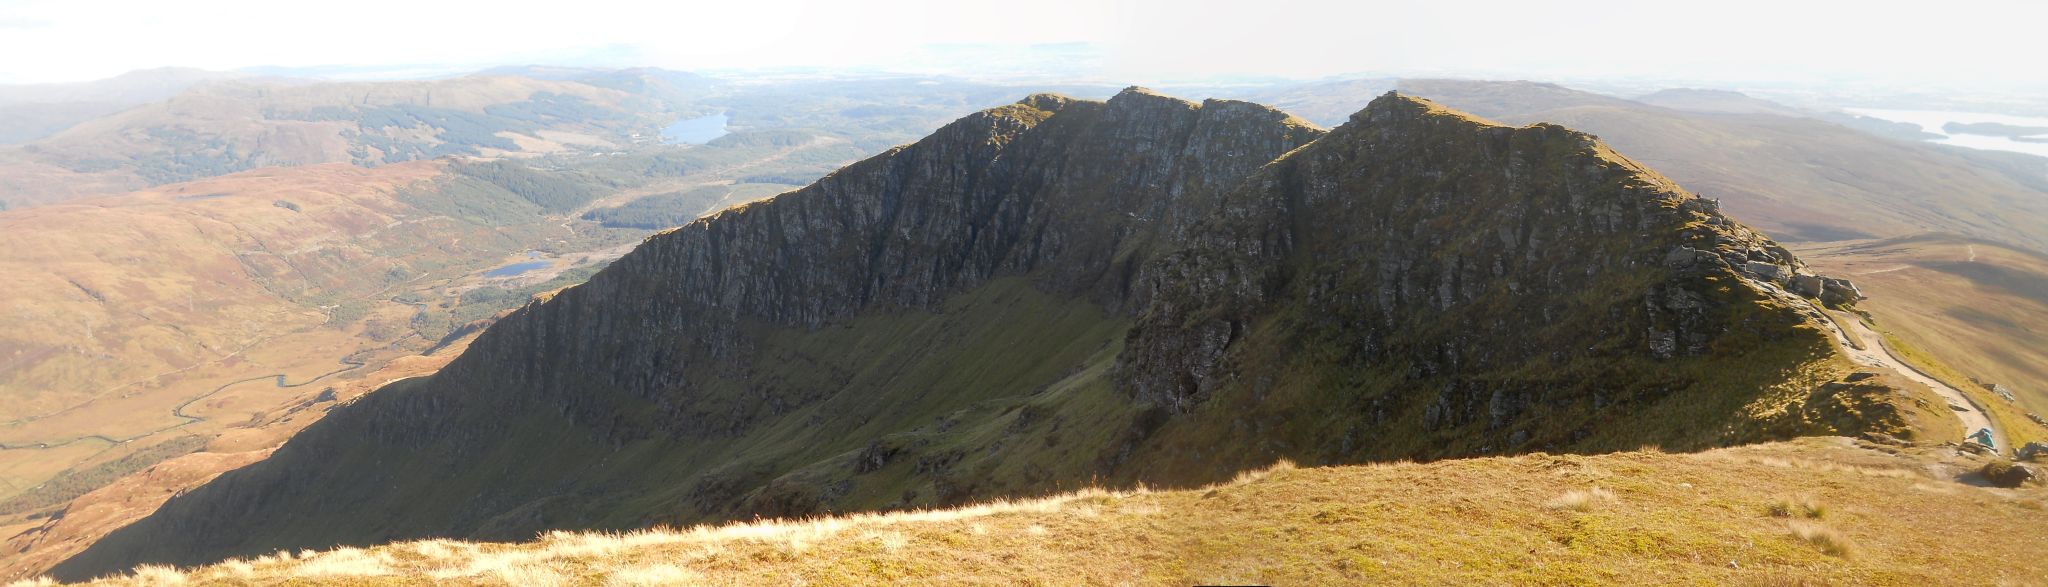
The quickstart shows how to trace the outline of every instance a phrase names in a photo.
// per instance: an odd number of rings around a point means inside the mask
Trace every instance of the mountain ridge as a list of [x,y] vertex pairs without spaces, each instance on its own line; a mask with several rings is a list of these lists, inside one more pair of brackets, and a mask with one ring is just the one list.
[[1133,87],[1102,103],[1039,95],[963,118],[920,141],[843,168],[806,188],[660,233],[592,279],[501,319],[443,372],[375,393],[311,427],[264,463],[225,475],[57,567],[57,577],[81,577],[151,561],[187,564],[270,550],[428,536],[507,537],[553,527],[613,527],[936,504],[1037,492],[1084,479],[1181,484],[1211,481],[1281,455],[1317,463],[1545,450],[1611,450],[1653,441],[1684,449],[1818,432],[1900,431],[1885,386],[1828,384],[1847,370],[1807,314],[1769,298],[1749,279],[1787,279],[1801,265],[1779,246],[1584,134],[1549,125],[1504,127],[1391,93],[1329,133],[1277,110],[1238,101],[1185,102]]

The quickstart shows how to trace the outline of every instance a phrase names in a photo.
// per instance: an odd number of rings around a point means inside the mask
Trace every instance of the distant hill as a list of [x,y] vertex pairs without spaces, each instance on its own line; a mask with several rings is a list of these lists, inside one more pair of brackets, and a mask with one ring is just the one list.
[[1763,114],[1699,114],[1535,83],[1404,79],[1401,89],[1485,116],[1512,123],[1553,122],[1593,132],[1622,151],[1663,171],[1681,184],[1707,197],[1719,199],[1732,214],[1750,221],[1774,236],[1797,241],[1825,241],[1896,236],[1931,231],[1965,234],[2037,250],[2048,250],[2048,194],[1999,170],[1980,165],[1967,156],[1936,146],[1889,140],[1816,119]]
[[1635,98],[1636,101],[1651,105],[1689,112],[1731,114],[1769,114],[1792,117],[1810,117],[1812,113],[1760,98],[1751,97],[1738,91],[1706,89],[1678,88],[1663,90]]
[[118,112],[133,105],[111,102],[81,102],[35,103],[0,104],[0,144],[17,144],[49,136],[84,121]]
[[1733,212],[1777,237],[1793,241],[1828,241],[1901,236],[1931,231],[1970,235],[2036,250],[2048,250],[2048,160],[2006,153],[1984,152],[1921,143],[1891,123],[1836,113],[1809,113],[1735,92],[1714,90],[1666,90],[1635,101],[1537,82],[1407,79],[1318,83],[1258,94],[1295,105],[1290,111],[1322,124],[1335,124],[1372,97],[1358,88],[1395,87],[1483,116],[1511,123],[1554,122],[1593,132],[1631,156],[1649,163],[1690,189],[1721,201]]
[[702,108],[701,100],[718,92],[731,90],[730,82],[693,73],[655,68],[599,69],[532,66],[491,68],[480,73],[486,75],[507,75],[547,80],[570,81],[647,97],[659,100],[671,107],[681,109]]
[[[0,146],[0,205],[18,208],[82,197],[117,194],[170,182],[187,181],[255,168],[339,162],[376,165],[454,155],[527,157],[555,153],[610,155],[657,144],[662,125],[684,118],[725,113],[732,131],[800,130],[840,141],[853,156],[871,154],[912,140],[961,115],[1013,99],[1016,90],[1003,86],[916,76],[788,79],[742,84],[690,73],[649,68],[611,69],[516,67],[456,78],[423,81],[335,82],[257,78],[201,83],[160,102],[114,108],[95,102],[30,103],[11,113],[0,106],[0,120],[18,120],[22,134],[54,133],[20,146]],[[1083,95],[1108,95],[1108,88],[1078,86],[1062,88]],[[807,180],[832,169],[819,166]]]
[[262,167],[340,162],[376,165],[453,155],[536,154],[618,148],[632,143],[634,133],[652,137],[663,114],[648,98],[580,84],[509,77],[466,77],[440,81],[291,84],[267,82],[219,82],[193,88],[172,98],[78,124],[56,135],[0,152],[0,170],[10,171],[10,180],[0,184],[0,199],[35,202],[191,180]]
[[248,77],[242,74],[187,68],[160,68],[134,71],[102,80],[72,83],[15,85],[0,85],[0,105],[27,103],[99,102],[138,104],[159,101],[175,95],[198,83]]
[[1191,485],[1219,481],[1281,458],[1316,464],[1530,452],[1610,451],[1652,445],[1683,451],[1804,434],[1907,433],[1907,397],[1875,379],[1854,383],[1809,302],[1774,292],[1801,264],[1780,246],[1591,136],[1554,125],[1500,126],[1410,96],[1384,95],[1331,132],[1266,106],[1234,101],[1187,102],[1133,87],[1102,103],[1043,94],[965,117],[918,141],[835,171],[810,186],[661,232],[592,278],[500,319],[437,375],[395,383],[329,415],[262,461],[185,494],[56,568],[58,577],[86,577],[150,561],[189,564],[301,548],[438,536],[509,541],[549,528],[614,528],[957,504],[1091,483]]
[[51,135],[84,121],[138,105],[166,99],[200,83],[242,77],[237,74],[182,68],[164,68],[131,72],[108,79],[79,83],[24,85],[0,85],[0,145],[23,143]]
[[1956,122],[1949,122],[1944,125],[1944,130],[1952,134],[1971,134],[2015,138],[2026,138],[2044,135],[2048,135],[2048,127],[2015,125],[1992,122],[1966,123]]

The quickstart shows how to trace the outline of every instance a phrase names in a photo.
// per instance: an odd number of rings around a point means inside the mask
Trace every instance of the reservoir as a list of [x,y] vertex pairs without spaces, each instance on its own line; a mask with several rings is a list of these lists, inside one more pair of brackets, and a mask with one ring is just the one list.
[[523,273],[549,267],[552,262],[544,261],[532,261],[507,265],[492,269],[484,273],[484,277],[510,277],[519,275]]
[[1891,121],[1915,124],[1925,132],[1942,136],[1928,141],[1942,144],[1979,149],[2006,151],[2048,157],[2048,137],[2023,137],[2031,140],[2017,140],[2009,137],[1947,132],[1943,127],[1950,123],[1996,123],[2024,127],[2048,127],[2048,118],[2005,115],[1985,113],[1927,110],[1906,110],[1850,108],[1847,112]]
[[669,125],[662,130],[661,135],[664,143],[673,144],[702,144],[729,133],[725,130],[730,118],[725,112],[714,115],[680,120]]

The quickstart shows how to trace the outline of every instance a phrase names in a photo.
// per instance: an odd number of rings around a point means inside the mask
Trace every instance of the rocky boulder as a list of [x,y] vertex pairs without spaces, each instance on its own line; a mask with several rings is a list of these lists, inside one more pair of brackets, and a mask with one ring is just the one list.
[[2030,442],[2018,449],[2016,455],[2018,460],[2031,462],[2048,461],[2048,444],[2044,444],[2039,442]]
[[1825,283],[1822,277],[1807,273],[1799,273],[1794,275],[1789,284],[1792,292],[1799,295],[1812,298],[1819,298],[1825,290]]
[[2002,459],[1996,459],[1984,466],[1980,471],[1986,481],[1996,486],[2010,488],[2016,488],[2028,482],[2038,478],[2037,473],[2029,466]]
[[1782,273],[1782,268],[1777,265],[1771,263],[1760,261],[1747,261],[1743,266],[1743,270],[1761,279],[1776,281]]
[[1847,305],[1866,299],[1859,289],[1847,279],[1828,277],[1821,277],[1822,285],[1821,291],[1815,296],[1825,304],[1835,306]]

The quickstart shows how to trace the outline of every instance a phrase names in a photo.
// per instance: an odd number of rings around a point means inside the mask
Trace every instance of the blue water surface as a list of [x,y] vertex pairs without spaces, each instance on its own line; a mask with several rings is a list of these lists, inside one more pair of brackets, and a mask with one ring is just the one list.
[[515,276],[527,272],[547,268],[552,263],[545,261],[536,261],[513,264],[499,267],[483,273],[485,277],[506,277]]
[[663,142],[671,144],[685,143],[690,144],[702,144],[727,134],[728,114],[721,113],[716,115],[680,120],[664,128],[661,134]]

